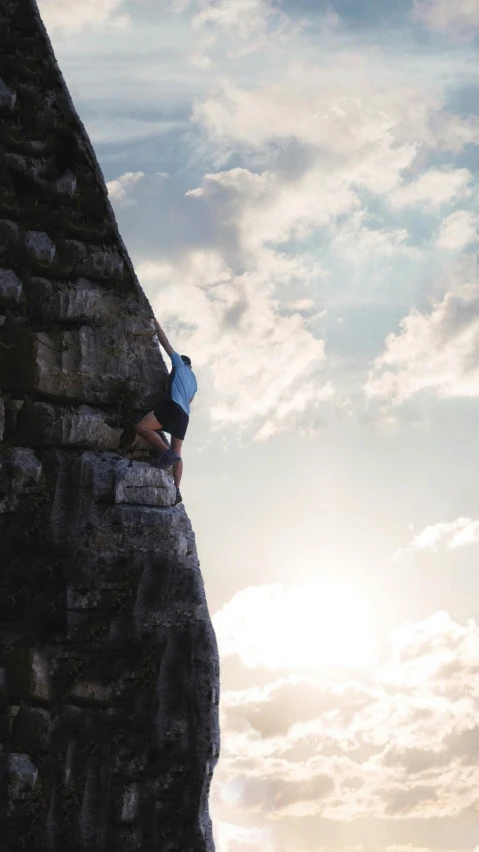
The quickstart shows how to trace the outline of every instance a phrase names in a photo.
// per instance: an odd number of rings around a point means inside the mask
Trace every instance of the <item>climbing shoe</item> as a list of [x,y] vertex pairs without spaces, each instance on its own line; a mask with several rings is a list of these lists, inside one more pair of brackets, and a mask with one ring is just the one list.
[[175,453],[172,449],[167,449],[163,454],[160,460],[159,465],[160,469],[166,469],[182,459],[181,457]]
[[182,496],[179,489],[177,487],[176,492],[176,497],[174,505],[176,505],[182,502],[183,502],[182,497]]

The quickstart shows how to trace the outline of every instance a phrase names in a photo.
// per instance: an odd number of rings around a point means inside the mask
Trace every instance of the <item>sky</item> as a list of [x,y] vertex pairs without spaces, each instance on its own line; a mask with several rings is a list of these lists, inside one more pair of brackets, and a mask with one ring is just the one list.
[[479,489],[477,473],[479,402],[479,61],[479,0],[213,0],[40,0],[39,5],[72,96],[97,152],[122,233],[141,282],[174,348],[191,356],[199,385],[184,450],[183,497],[195,530],[208,599],[220,647],[222,675],[222,750],[211,797],[217,852],[477,852],[479,848]]

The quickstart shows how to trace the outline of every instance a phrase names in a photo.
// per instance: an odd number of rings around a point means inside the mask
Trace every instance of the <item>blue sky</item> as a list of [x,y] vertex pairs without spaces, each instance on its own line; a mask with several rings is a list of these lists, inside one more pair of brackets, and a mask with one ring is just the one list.
[[73,8],[60,0],[39,0],[67,84],[97,152],[125,241],[155,312],[176,347],[192,356],[200,387],[185,448],[184,498],[195,529],[209,601],[222,653],[222,753],[212,798],[218,852],[473,852],[479,845],[477,742],[478,577],[479,505],[476,471],[479,379],[478,7],[476,0],[289,2],[255,0],[87,0]]

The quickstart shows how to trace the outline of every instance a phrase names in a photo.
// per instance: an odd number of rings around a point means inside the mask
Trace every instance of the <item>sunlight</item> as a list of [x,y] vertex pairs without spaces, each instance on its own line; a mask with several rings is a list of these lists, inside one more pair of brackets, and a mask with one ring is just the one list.
[[371,665],[374,661],[374,637],[368,608],[355,589],[329,578],[285,587],[281,584],[253,586],[238,592],[213,618],[222,656],[238,654],[246,667],[299,668]]

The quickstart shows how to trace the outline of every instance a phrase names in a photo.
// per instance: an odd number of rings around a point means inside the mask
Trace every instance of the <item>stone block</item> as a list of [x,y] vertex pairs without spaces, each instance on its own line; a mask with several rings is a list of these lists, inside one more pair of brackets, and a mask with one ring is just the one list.
[[[1,742],[4,742],[10,739],[15,719],[20,709],[20,705],[8,705],[3,708],[0,714],[0,722]],[[1,776],[1,767],[0,769],[0,778]],[[2,750],[0,747],[0,755]]]
[[118,848],[120,852],[140,852],[144,847],[144,837],[140,828],[136,828],[133,832],[127,834],[120,840]]
[[[28,162],[26,158],[20,154],[16,153],[9,152],[4,155],[4,161],[9,169],[13,169],[14,171],[26,173],[30,166],[35,164],[35,161]],[[37,168],[40,161],[36,160]]]
[[67,169],[63,175],[55,181],[55,184],[54,184],[56,192],[61,194],[65,194],[71,197],[75,194],[77,186],[77,179],[71,170]]
[[9,468],[7,451],[2,447],[0,454],[0,498],[5,496],[10,493],[10,470]]
[[113,501],[116,477],[129,463],[127,459],[112,453],[100,453],[84,452],[81,457],[74,462],[72,476],[73,481],[78,492],[84,492],[94,501],[103,500],[109,498]]
[[8,688],[7,671],[5,667],[0,667],[0,698],[6,698],[8,695]]
[[10,437],[15,434],[16,430],[18,416],[24,405],[24,400],[20,399],[8,398],[5,402],[5,429],[6,437]]
[[50,678],[50,671],[48,662],[44,655],[37,649],[18,647],[11,654],[9,662],[9,680],[12,697],[16,699],[27,700],[36,700],[40,702],[49,702],[52,696]]
[[22,505],[20,500],[16,496],[8,495],[0,499],[0,515],[9,515],[13,513],[26,513],[28,510],[28,506]]
[[19,318],[10,317],[1,332],[3,344],[9,349],[9,358],[0,358],[0,387],[5,391],[20,388],[27,394],[42,395],[60,403],[113,405],[121,403],[123,410],[144,412],[155,408],[163,398],[167,375],[161,356],[151,337],[144,335],[145,329],[141,320],[128,317],[121,319],[112,327],[92,328],[85,326],[66,331],[50,332],[31,332]]
[[118,449],[122,433],[121,429],[111,427],[106,423],[104,414],[88,406],[81,405],[77,410],[60,408],[44,402],[27,401],[18,420],[17,426],[20,437],[32,446],[48,446],[90,448],[95,448],[101,450],[113,450]]
[[18,225],[14,222],[7,219],[0,219],[0,254],[7,250],[17,249],[20,238],[20,231]]
[[23,794],[32,792],[38,777],[38,770],[28,755],[23,753],[10,753],[8,756],[8,768],[9,778],[8,791],[9,797],[13,800],[21,798]]
[[100,705],[103,706],[108,705],[112,699],[112,690],[110,684],[104,683],[99,681],[87,680],[81,680],[76,683],[71,690],[69,695],[69,699],[84,704],[96,706]]
[[24,236],[24,246],[30,259],[40,264],[53,264],[56,256],[56,248],[54,243],[47,233],[39,231],[27,231]]
[[37,170],[31,170],[31,172],[34,182],[43,189],[60,195],[68,195],[69,197],[73,197],[76,191],[77,185],[77,180],[75,175],[68,169],[60,178],[52,181],[44,178],[44,169],[39,169]]
[[158,370],[157,352],[146,346],[142,338],[133,351],[129,350],[128,339],[121,328],[109,329],[82,328],[63,332],[54,335],[38,332],[34,341],[34,369],[32,377],[32,391],[77,402],[112,404],[117,398],[122,382],[129,383],[137,395],[137,406],[148,408],[153,393],[158,398],[158,384],[161,377]]
[[0,108],[5,108],[11,111],[14,109],[16,102],[16,93],[6,84],[2,78],[0,78]]
[[90,245],[74,240],[65,240],[62,245],[61,254],[61,261],[64,266],[70,268],[80,275],[97,279],[120,279],[124,276],[125,267],[123,259],[120,254],[115,248]]
[[7,455],[8,464],[10,472],[10,479],[12,492],[16,495],[35,494],[39,493],[41,489],[42,466],[41,462],[32,449],[21,447],[17,447],[10,450]]
[[23,447],[4,450],[0,455],[0,515],[9,514],[16,511],[23,513],[29,511],[29,503],[28,498],[41,492],[42,486],[41,480],[42,472],[42,464],[33,451]]
[[14,271],[10,269],[0,268],[0,306],[10,307],[19,305],[22,297],[22,283]]
[[111,305],[105,305],[106,293],[84,278],[78,280],[73,287],[71,286],[60,289],[47,279],[41,278],[33,278],[29,286],[28,297],[29,306],[38,322],[46,323],[55,323],[87,321],[91,323],[100,318],[105,318],[111,310]]
[[101,593],[97,590],[79,589],[69,588],[67,591],[67,606],[68,610],[86,610],[97,609],[101,603]]
[[89,253],[83,267],[85,275],[92,275],[93,277],[108,278],[122,278],[124,273],[124,262],[119,252],[113,249],[104,249],[93,247]]
[[134,782],[124,787],[123,791],[122,804],[120,819],[120,823],[128,824],[134,822],[138,815],[140,802],[140,785]]
[[151,467],[148,463],[133,462],[129,467],[118,472],[115,483],[115,502],[142,505],[162,507],[173,506],[176,495],[176,490],[173,480],[165,471]]
[[17,714],[13,723],[12,734],[12,748],[16,751],[31,753],[48,751],[50,743],[51,725],[51,717],[48,711],[40,708],[36,708],[21,706]]
[[45,305],[53,295],[59,285],[46,278],[38,276],[33,276],[29,278],[26,278],[24,291],[26,296],[28,311],[31,318],[37,323],[42,321]]

